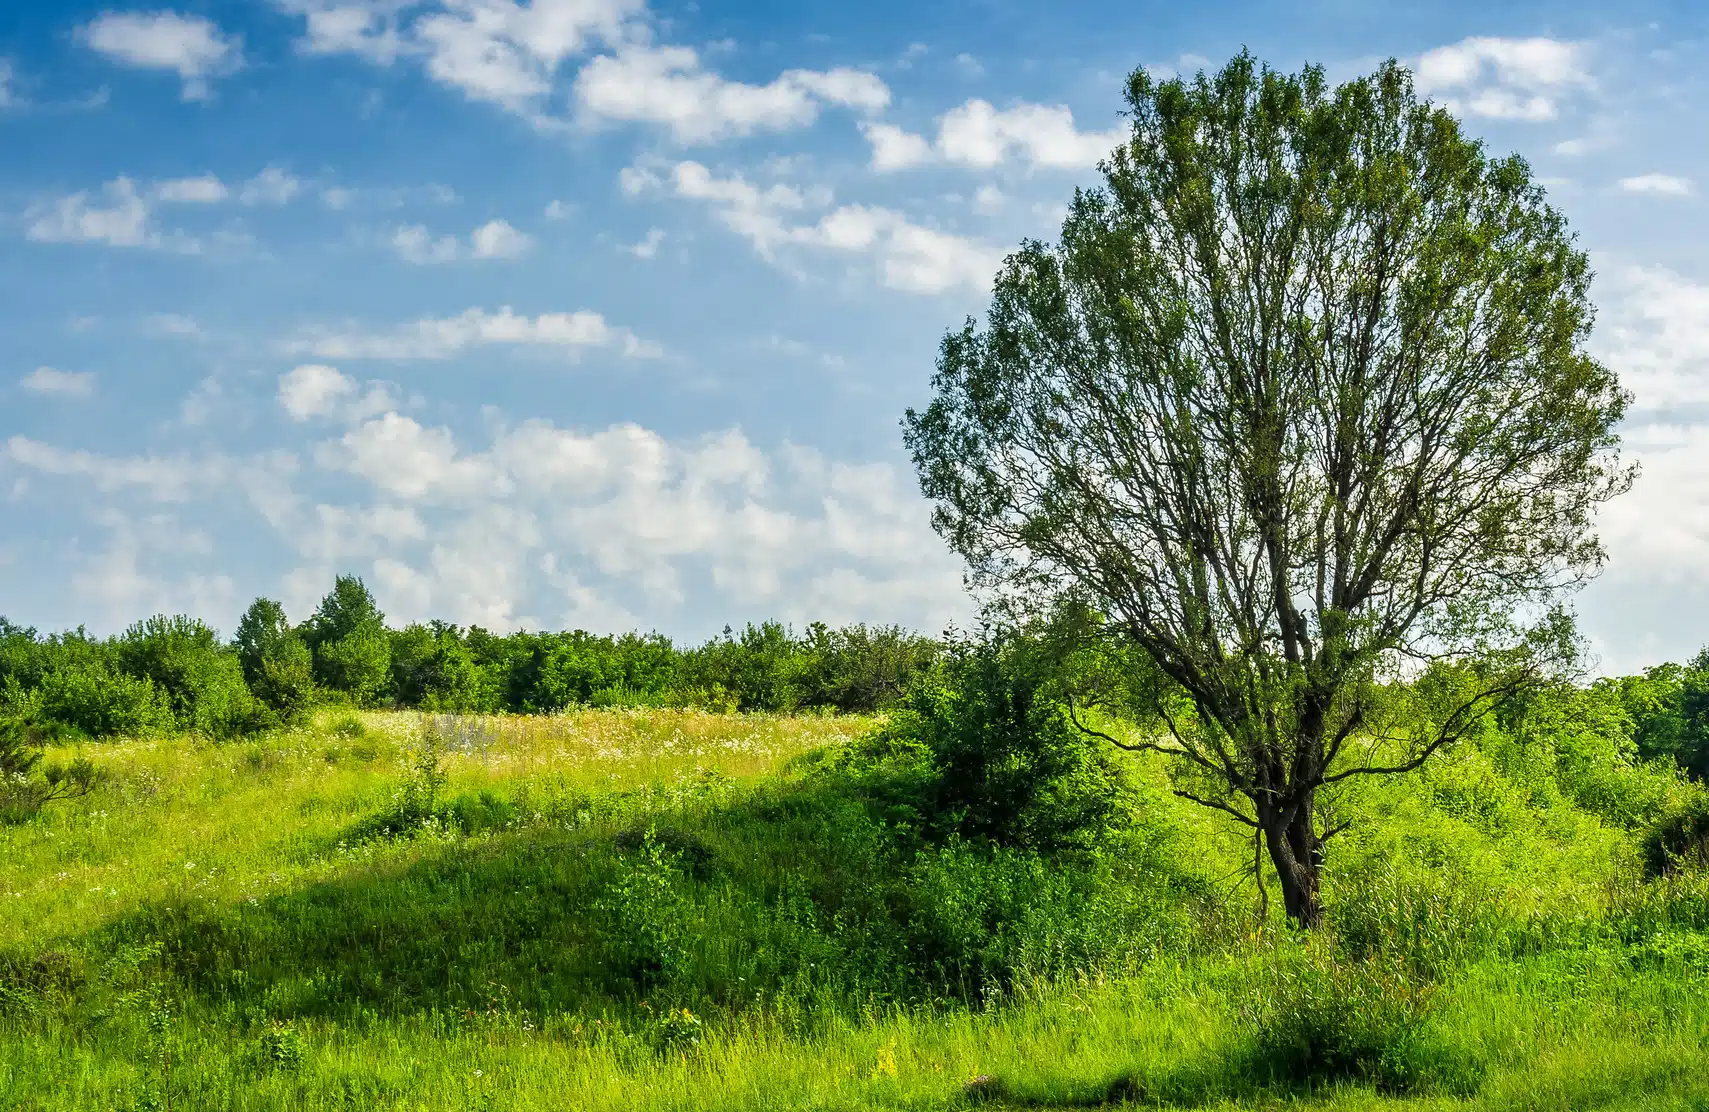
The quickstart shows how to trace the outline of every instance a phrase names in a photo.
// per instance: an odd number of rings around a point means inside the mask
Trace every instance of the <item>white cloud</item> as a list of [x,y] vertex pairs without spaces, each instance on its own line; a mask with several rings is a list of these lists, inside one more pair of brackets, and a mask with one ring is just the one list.
[[1591,86],[1586,46],[1539,36],[1524,39],[1475,36],[1425,52],[1414,65],[1416,88],[1425,95],[1440,95],[1449,110],[1473,116],[1528,121],[1552,120],[1558,113],[1560,97],[1572,89]]
[[880,172],[904,169],[923,164],[931,160],[933,153],[932,145],[921,136],[910,133],[894,125],[881,123],[866,123],[860,128],[873,148],[872,167]]
[[[798,620],[823,612],[838,620],[900,620],[930,626],[963,610],[956,561],[930,534],[925,505],[891,466],[832,464],[808,449],[786,447],[775,461],[735,429],[678,442],[631,423],[583,433],[536,420],[497,430],[487,451],[463,451],[450,432],[387,413],[322,446],[320,464],[365,478],[385,505],[421,507],[431,551],[412,557],[423,545],[374,545],[380,579],[421,615],[447,615],[503,628],[521,613],[530,590],[543,585],[560,592],[579,625],[600,614],[622,626],[635,624],[611,592],[641,597],[653,612],[678,606],[687,596],[686,572],[700,568],[724,599]],[[339,540],[375,531],[340,519]],[[589,584],[606,580],[604,593]]]
[[624,250],[638,258],[649,261],[655,257],[665,235],[662,229],[652,227],[641,241],[625,247]]
[[355,382],[331,366],[319,364],[303,364],[280,376],[277,398],[280,405],[293,420],[304,421],[312,417],[330,415],[343,398],[354,393],[357,387]]
[[725,226],[748,239],[763,259],[778,262],[784,249],[804,249],[863,257],[871,261],[881,283],[892,288],[916,293],[938,293],[957,288],[987,290],[1004,253],[980,242],[912,223],[905,215],[882,207],[848,204],[824,213],[816,221],[803,222],[795,215],[810,207],[825,207],[829,196],[813,196],[781,183],[761,189],[740,177],[718,178],[699,162],[685,161],[672,166],[669,181],[645,167],[631,167],[623,183],[631,193],[667,187],[678,196],[709,203]]
[[940,117],[935,142],[888,124],[872,124],[862,128],[873,150],[872,167],[880,171],[900,170],[935,160],[975,168],[989,168],[1013,160],[1034,168],[1079,169],[1093,166],[1127,138],[1121,127],[1102,132],[1080,132],[1068,107],[1022,103],[1001,111],[988,102],[975,97]]
[[423,225],[401,226],[392,236],[391,245],[401,258],[409,262],[423,265],[452,262],[464,259],[496,259],[515,258],[527,252],[534,245],[531,238],[502,219],[490,221],[474,229],[466,246],[454,235],[435,236]]
[[366,393],[361,392],[356,382],[333,367],[319,364],[303,364],[280,376],[276,398],[280,406],[292,420],[302,422],[314,418],[336,418],[352,424],[396,408],[397,403],[384,383],[371,383]]
[[282,205],[288,203],[301,191],[302,185],[300,180],[278,167],[269,166],[247,182],[238,196],[244,205]]
[[92,372],[79,372],[63,371],[47,366],[40,366],[19,380],[20,387],[30,392],[45,395],[74,398],[88,398],[94,393],[95,377]]
[[544,110],[562,62],[602,43],[617,43],[640,31],[637,19],[644,14],[644,0],[536,0],[526,4],[503,0],[449,0],[428,4],[399,0],[280,0],[280,7],[305,17],[305,31],[298,48],[310,54],[350,53],[384,66],[401,57],[419,58],[432,78],[471,99],[495,104],[539,122],[548,122]]
[[847,68],[826,71],[788,70],[766,85],[752,85],[726,79],[703,68],[696,50],[678,46],[635,46],[591,60],[578,72],[574,92],[583,120],[590,122],[615,121],[652,123],[666,127],[679,143],[702,143],[765,130],[783,130],[812,124],[823,103],[869,112],[881,109],[889,102],[889,89],[871,73]]
[[547,220],[556,222],[568,219],[573,214],[575,206],[562,200],[555,199],[549,202],[543,210],[543,215]]
[[106,12],[77,30],[81,43],[117,62],[134,67],[173,70],[181,77],[184,100],[204,99],[210,94],[209,79],[234,72],[242,66],[242,39],[240,35],[225,36],[216,25],[204,17],[165,11],[128,13]]
[[88,191],[82,191],[60,198],[46,205],[33,206],[27,213],[26,237],[32,241],[62,243],[101,243],[124,247],[160,246],[162,241],[149,227],[150,208],[130,178],[120,177],[101,187],[105,205],[93,201]]
[[[563,428],[542,420],[490,425],[482,444],[465,446],[454,433],[387,409],[334,432],[312,447],[319,470],[358,479],[360,490],[337,500],[302,498],[294,456],[127,457],[64,449],[17,436],[0,447],[11,462],[59,482],[49,497],[65,499],[80,486],[112,495],[115,508],[93,511],[103,525],[122,518],[134,557],[169,547],[217,568],[221,543],[196,529],[191,514],[132,508],[139,493],[161,502],[225,502],[237,494],[297,553],[299,564],[280,584],[294,613],[306,612],[337,571],[362,571],[395,622],[438,617],[500,629],[545,625],[619,629],[682,623],[685,606],[706,623],[722,624],[731,609],[798,622],[814,618],[895,622],[930,630],[967,615],[958,562],[930,531],[927,507],[903,472],[888,464],[836,462],[794,445],[766,452],[735,428],[676,440],[630,422],[592,429]],[[341,373],[328,368],[282,379],[281,390],[318,414],[348,403],[358,391]],[[127,587],[132,602],[164,569],[135,558],[80,569]],[[181,558],[165,574],[184,575]]]
[[1599,283],[1603,311],[1592,345],[1594,351],[1618,373],[1623,384],[1634,393],[1634,408],[1642,414],[1709,403],[1709,285],[1699,284],[1663,267],[1612,266],[1602,268],[1605,276]]
[[1653,173],[1620,179],[1619,187],[1626,192],[1656,194],[1674,196],[1687,196],[1693,192],[1693,183],[1688,179],[1666,174]]
[[471,245],[473,256],[478,259],[499,258],[514,258],[528,251],[532,245],[532,239],[502,219],[495,219],[477,228],[471,235]]
[[405,57],[419,60],[431,78],[473,100],[495,104],[541,127],[565,126],[557,108],[564,91],[560,81],[567,61],[604,49],[581,66],[570,85],[576,118],[586,126],[619,121],[663,125],[679,142],[696,142],[807,125],[825,104],[873,112],[889,103],[889,90],[877,76],[856,69],[788,70],[764,85],[730,80],[705,68],[701,54],[691,47],[656,45],[644,0],[536,0],[526,4],[503,0],[276,0],[285,10],[305,17],[305,33],[297,45],[307,54],[351,53],[383,66]]
[[337,441],[323,444],[315,457],[322,466],[350,472],[368,480],[385,495],[415,500],[431,495],[440,498],[462,499],[499,497],[508,492],[507,480],[480,457],[459,458],[449,429],[424,427],[409,417],[389,411],[354,428]]
[[111,457],[83,450],[66,450],[22,436],[13,436],[7,442],[7,453],[14,462],[46,474],[89,479],[103,493],[140,488],[159,501],[184,501],[195,488],[216,486],[228,464],[217,458],[195,459],[188,457]]
[[286,351],[326,359],[376,359],[399,360],[447,358],[475,346],[490,344],[515,344],[575,349],[608,347],[627,357],[653,357],[659,354],[657,347],[642,340],[627,328],[610,325],[601,314],[587,310],[541,314],[535,317],[514,313],[508,305],[495,314],[474,307],[450,318],[426,318],[389,333],[314,331],[286,345]]
[[989,184],[979,186],[972,200],[972,205],[975,211],[985,214],[995,213],[1003,208],[1007,200],[1000,189]]
[[19,103],[17,95],[13,87],[13,80],[15,73],[12,61],[8,58],[0,56],[0,109],[9,108]]
[[409,262],[421,265],[455,261],[461,254],[461,245],[457,237],[448,235],[435,238],[424,225],[409,225],[398,228],[390,243],[400,257]]
[[490,101],[515,110],[527,110],[550,92],[559,63],[597,42],[617,40],[626,22],[643,8],[640,0],[538,0],[526,6],[501,0],[463,0],[448,4],[445,10],[419,19],[413,26],[414,36],[428,51],[427,71],[441,82],[460,89],[472,99]]
[[152,192],[155,199],[162,202],[175,203],[204,204],[221,202],[229,196],[229,190],[218,177],[210,173],[196,177],[176,179],[158,182],[154,186]]
[[388,64],[409,48],[398,29],[398,12],[407,6],[410,0],[353,0],[284,0],[280,5],[285,11],[305,16],[305,33],[297,43],[298,50],[308,54],[353,53],[380,64]]

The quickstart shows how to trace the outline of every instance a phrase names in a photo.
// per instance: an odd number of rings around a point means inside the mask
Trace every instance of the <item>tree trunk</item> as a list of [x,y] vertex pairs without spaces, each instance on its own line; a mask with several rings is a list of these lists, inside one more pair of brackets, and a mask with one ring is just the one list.
[[1297,927],[1310,930],[1321,925],[1322,913],[1319,897],[1319,881],[1322,856],[1322,844],[1313,827],[1312,805],[1308,798],[1295,809],[1291,821],[1282,814],[1271,815],[1263,824],[1265,841],[1277,872],[1286,912]]

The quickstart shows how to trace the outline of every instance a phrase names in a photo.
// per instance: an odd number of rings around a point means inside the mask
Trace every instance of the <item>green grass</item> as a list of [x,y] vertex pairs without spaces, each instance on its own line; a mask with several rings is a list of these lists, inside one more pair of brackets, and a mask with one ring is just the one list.
[[1637,867],[1637,833],[1577,805],[1530,765],[1471,747],[1417,776],[1363,784],[1334,802],[1355,824],[1333,843],[1327,895],[1335,930],[1305,942],[1255,917],[1249,841],[1218,817],[1172,798],[1162,765],[1139,762],[1132,838],[1074,869],[946,851],[907,852],[845,785],[815,774],[814,752],[855,738],[873,724],[858,718],[727,716],[684,711],[589,711],[549,718],[440,721],[446,778],[427,822],[396,834],[395,821],[424,790],[414,762],[424,723],[418,715],[324,715],[315,728],[225,747],[185,739],[91,746],[108,779],[97,792],[0,831],[0,1107],[27,1109],[760,1109],[1182,1107],[1709,1109],[1709,888],[1701,878],[1644,882]]

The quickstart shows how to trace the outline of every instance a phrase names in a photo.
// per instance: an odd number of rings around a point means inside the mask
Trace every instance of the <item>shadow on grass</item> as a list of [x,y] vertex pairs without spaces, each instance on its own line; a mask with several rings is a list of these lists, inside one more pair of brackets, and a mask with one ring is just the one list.
[[[884,831],[866,819],[861,804],[831,790],[792,787],[749,791],[714,805],[658,810],[611,808],[585,826],[501,828],[514,814],[505,800],[477,796],[451,801],[426,834],[401,828],[389,812],[352,822],[319,851],[351,861],[343,875],[298,889],[231,903],[197,900],[152,904],[63,946],[83,954],[90,969],[114,951],[151,954],[133,985],[147,980],[214,1009],[278,1018],[319,1017],[351,1022],[426,1013],[455,1016],[503,1011],[536,1016],[632,1009],[642,1001],[715,1010],[753,1004],[757,994],[864,992],[866,1000],[897,988],[898,949],[888,904],[898,870]],[[860,965],[878,969],[862,981]]]

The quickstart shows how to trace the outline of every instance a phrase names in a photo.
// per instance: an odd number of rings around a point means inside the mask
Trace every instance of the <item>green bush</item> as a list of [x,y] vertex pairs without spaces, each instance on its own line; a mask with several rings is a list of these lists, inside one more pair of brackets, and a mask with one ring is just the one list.
[[694,917],[676,858],[667,845],[649,832],[632,851],[618,855],[613,875],[593,904],[608,975],[644,988],[670,984],[687,972],[690,940],[694,932]]
[[[955,641],[946,646],[943,663],[931,681],[922,683],[882,733],[855,755],[893,759],[900,775],[894,786],[909,786],[920,795],[911,808],[926,835],[939,843],[952,836],[1049,853],[1101,844],[1122,828],[1128,813],[1129,788],[1107,744],[1086,735],[1070,722],[1060,688],[1061,662],[1036,642],[1016,634],[999,632],[978,640]],[[888,806],[908,808],[899,796],[887,800]]]
[[1393,1093],[1431,1089],[1439,1074],[1456,1075],[1460,1070],[1434,1063],[1424,1036],[1434,987],[1399,964],[1376,961],[1339,961],[1324,947],[1309,942],[1298,946],[1296,953],[1277,953],[1261,967],[1240,1007],[1240,1019],[1252,1039],[1238,1068],[1251,1076],[1283,1087],[1312,1086],[1349,1080],[1363,1082]]
[[290,626],[283,609],[277,602],[263,598],[255,600],[238,623],[235,645],[245,679],[255,697],[285,724],[297,724],[305,720],[315,700],[312,652],[300,634]]
[[1698,870],[1709,869],[1709,792],[1700,792],[1693,795],[1681,806],[1655,823],[1646,836],[1643,848],[1646,870],[1650,876],[1667,876],[1682,868]]
[[214,631],[194,618],[158,615],[132,625],[117,642],[118,665],[127,675],[147,679],[164,695],[178,728],[223,739],[252,731],[265,720],[257,714],[239,657],[220,643]]
[[170,731],[176,723],[168,697],[149,679],[117,671],[103,660],[94,659],[57,667],[43,676],[30,701],[42,719],[60,722],[89,737],[146,737]]

